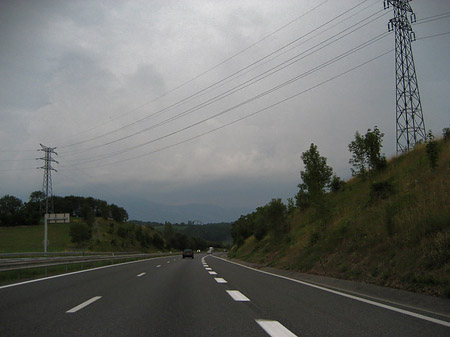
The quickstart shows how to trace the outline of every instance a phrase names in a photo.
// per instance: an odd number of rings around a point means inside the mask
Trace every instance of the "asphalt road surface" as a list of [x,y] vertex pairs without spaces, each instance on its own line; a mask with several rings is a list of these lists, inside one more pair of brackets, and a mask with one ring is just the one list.
[[194,259],[182,259],[181,256],[156,258],[18,284],[0,287],[0,336],[195,336],[410,336],[450,336],[450,324],[448,320],[407,310],[323,288],[309,285],[287,278],[261,272],[229,262],[212,255],[196,255]]

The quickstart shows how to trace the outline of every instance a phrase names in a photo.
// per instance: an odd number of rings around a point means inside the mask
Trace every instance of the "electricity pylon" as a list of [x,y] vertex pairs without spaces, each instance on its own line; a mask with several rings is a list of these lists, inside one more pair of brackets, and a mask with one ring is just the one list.
[[[407,152],[411,149],[413,149],[416,144],[426,140],[426,134],[421,102],[415,68],[411,44],[415,39],[415,35],[410,24],[416,22],[415,15],[409,3],[412,0],[384,0],[384,8],[387,9],[392,5],[394,9],[394,18],[390,19],[388,26],[388,31],[395,31],[395,59],[396,81],[396,152]],[[408,18],[408,14],[410,14],[411,23]]]
[[[56,171],[51,165],[52,162],[59,163],[52,158],[52,154],[58,155],[55,151],[56,147],[51,148],[40,144],[41,148],[37,151],[43,151],[46,155],[42,158],[36,158],[44,161],[44,166],[39,168],[44,169],[43,185],[42,189],[46,196],[46,209],[44,217],[44,240],[43,244],[44,248],[44,254],[47,254],[48,241],[47,236],[47,219],[49,212],[49,193],[51,197],[53,195],[52,191],[52,187],[51,170]],[[53,214],[53,201],[52,199],[51,210]]]
[[[51,171],[57,171],[51,165],[52,162],[59,163],[52,158],[52,154],[58,154],[54,151],[56,147],[50,148],[52,147],[47,147],[41,144],[40,143],[41,149],[37,150],[45,152],[45,157],[37,159],[44,160],[44,166],[38,168],[44,169],[44,172],[42,190],[46,196],[46,214],[48,214],[49,208],[49,193],[51,197],[53,195],[52,190],[52,184]],[[51,206],[52,213],[53,211],[53,202]]]

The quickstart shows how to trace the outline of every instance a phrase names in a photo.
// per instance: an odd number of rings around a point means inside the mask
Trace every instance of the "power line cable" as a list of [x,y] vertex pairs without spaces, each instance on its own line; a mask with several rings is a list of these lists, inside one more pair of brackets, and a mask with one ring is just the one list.
[[425,39],[437,37],[441,36],[448,35],[450,34],[450,32],[446,32],[444,33],[440,33],[432,35],[426,36],[427,37],[417,38],[416,41],[420,40],[424,40]]
[[[121,118],[150,104],[155,102],[168,95],[184,87],[192,82],[216,69],[255,46],[289,26],[313,12],[317,9],[329,1],[325,0],[308,11],[295,18],[282,26],[273,31],[259,40],[253,43],[236,53],[217,64],[210,68],[204,71],[190,79],[175,87],[169,90],[149,101],[142,104],[117,117],[111,119],[106,123],[109,123],[113,121]],[[105,125],[104,123],[84,131],[71,136],[79,135],[96,129]],[[62,147],[67,147],[79,144],[75,143],[73,144],[66,145]]]
[[361,49],[366,47],[371,44],[390,34],[385,32],[356,47],[351,49],[336,57],[320,65],[286,81],[281,84],[270,89],[249,99],[223,111],[217,114],[204,119],[202,121],[195,123],[190,126],[183,128],[150,141],[133,146],[121,151],[115,152],[101,156],[97,156],[92,158],[79,159],[75,161],[95,161],[103,159],[124,153],[160,140],[168,137],[178,133],[198,124],[205,122],[235,109],[267,95],[277,90],[319,70],[331,64],[336,62],[341,59],[348,56]]
[[189,96],[151,114],[133,122],[125,125],[121,127],[94,137],[76,142],[71,144],[59,146],[58,148],[61,149],[70,147],[78,145],[98,139],[116,132],[136,124],[143,122],[143,121],[175,107],[198,95],[224,81],[234,76],[256,64],[295,43],[319,29],[341,17],[365,3],[370,0],[364,0],[356,5],[340,14],[323,24],[305,34],[272,52],[260,59],[246,66],[226,77]]
[[[313,54],[334,43],[380,18],[387,13],[382,10],[377,12],[336,34],[314,46],[295,56],[244,82],[231,89],[230,89],[203,102],[198,105],[165,120],[157,124],[133,133],[111,141],[80,150],[79,152],[83,152],[112,144],[130,138],[161,126],[199,110],[235,93],[268,77],[276,73]],[[329,43],[325,43],[340,35],[346,31],[362,23],[380,12],[384,12],[384,13],[343,35]],[[313,50],[314,51],[304,56],[307,52]],[[323,47],[317,48],[322,45]]]
[[415,25],[426,23],[443,19],[449,17],[450,17],[450,12],[445,12],[447,13],[438,14],[433,16],[422,18],[417,20],[414,24]]
[[159,149],[132,157],[127,158],[124,160],[94,166],[86,167],[83,168],[95,168],[108,166],[126,161],[137,159],[159,152],[166,150],[212,133],[234,124],[253,116],[270,109],[294,98],[328,83],[351,72],[364,66],[394,51],[394,49],[392,49],[379,55],[352,68],[309,88],[288,97],[266,107],[258,110],[252,113],[239,118],[215,128],[192,137],[184,140],[164,147]]
[[[197,122],[172,132],[132,147],[116,152],[93,158],[86,159],[86,161],[91,162],[101,160],[124,153],[161,140],[182,132],[192,128],[212,119],[216,118],[222,115],[245,105],[251,102],[267,95],[284,87],[297,81],[302,78],[311,74],[352,54],[376,42],[389,35],[390,34],[385,32],[369,40],[358,46],[353,48],[334,58],[329,60],[318,66],[292,78],[264,92],[250,98],[222,111]],[[80,159],[76,161],[80,162]]]
[[[266,109],[268,109],[264,108],[256,112],[238,119],[226,124],[214,129],[208,131],[185,140],[162,148],[143,154],[138,156],[125,159],[125,161],[140,158],[143,156],[149,155],[158,152],[180,145],[191,140],[199,138],[203,136],[219,130],[256,114]],[[422,40],[448,35],[450,35],[450,32],[445,32],[437,34],[425,36],[426,37],[417,38],[417,40]],[[0,171],[4,172],[11,171],[16,171],[35,170],[34,166],[33,168],[26,168],[10,169],[4,170],[6,169],[0,169]],[[109,163],[104,165],[88,167],[91,168],[112,165],[112,164],[119,163],[123,162],[123,160],[112,163]],[[312,89],[317,87],[318,85],[313,87],[306,90],[305,92]],[[378,56],[380,57],[385,55],[386,53]],[[388,52],[387,53],[392,52],[392,50]],[[357,68],[356,66],[353,70]],[[285,100],[289,100],[289,98]],[[269,106],[269,108],[273,106]],[[343,75],[343,73],[340,74]]]

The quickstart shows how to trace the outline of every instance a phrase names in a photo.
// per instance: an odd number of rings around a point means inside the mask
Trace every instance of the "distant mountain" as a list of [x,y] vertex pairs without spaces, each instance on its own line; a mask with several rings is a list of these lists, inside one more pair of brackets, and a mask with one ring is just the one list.
[[[204,204],[171,205],[167,205],[150,202],[144,203],[140,202],[138,208],[146,211],[130,212],[130,218],[145,221],[163,223],[167,222],[176,223],[187,223],[190,221],[199,221],[203,223],[210,223],[233,222],[238,219],[241,215],[249,213],[253,211],[247,208],[233,207],[222,207],[214,205]],[[138,207],[132,207],[135,209]]]

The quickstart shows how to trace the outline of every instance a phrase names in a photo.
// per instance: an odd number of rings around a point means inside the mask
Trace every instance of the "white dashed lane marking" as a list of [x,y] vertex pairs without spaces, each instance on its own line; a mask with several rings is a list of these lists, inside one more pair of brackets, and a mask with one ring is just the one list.
[[226,290],[229,295],[236,301],[244,302],[249,301],[251,300],[248,298],[240,292],[236,290]]
[[267,320],[257,319],[256,321],[270,336],[275,337],[297,337],[296,335],[282,325],[282,324],[277,321]]
[[214,271],[209,271],[209,274],[212,275],[216,275],[218,274]]
[[221,278],[215,278],[216,282],[222,284],[228,283],[227,282],[225,279]]
[[65,312],[68,313],[74,313],[80,310],[98,300],[102,297],[101,296],[98,296],[94,297],[73,308]]
[[145,272],[138,274],[137,277],[140,277],[146,274]]

